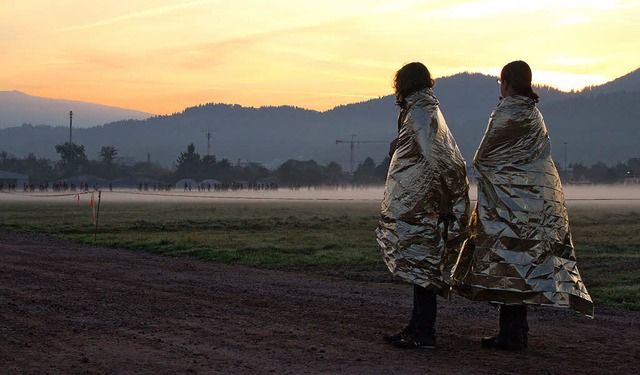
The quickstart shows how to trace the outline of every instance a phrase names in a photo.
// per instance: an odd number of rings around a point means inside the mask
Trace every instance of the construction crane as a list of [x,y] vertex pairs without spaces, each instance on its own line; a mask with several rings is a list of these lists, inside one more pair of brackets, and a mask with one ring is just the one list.
[[356,144],[367,143],[388,143],[385,141],[357,141],[355,140],[356,134],[351,134],[351,139],[349,140],[335,140],[336,144],[345,143],[350,144],[350,173],[352,176],[354,172],[355,152],[355,148]]

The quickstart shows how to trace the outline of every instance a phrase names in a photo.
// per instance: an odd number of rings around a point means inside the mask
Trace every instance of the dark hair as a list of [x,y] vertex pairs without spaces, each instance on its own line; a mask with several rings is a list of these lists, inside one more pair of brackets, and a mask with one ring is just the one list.
[[431,77],[430,73],[426,66],[419,62],[413,62],[403,66],[403,67],[395,73],[394,82],[395,95],[398,102],[400,102],[404,100],[412,94],[423,89],[433,87],[435,82]]
[[529,97],[537,103],[539,100],[539,95],[533,91],[531,86],[532,80],[532,72],[528,64],[523,61],[519,60],[511,62],[503,67],[500,76],[501,80],[506,81],[513,89],[516,94]]

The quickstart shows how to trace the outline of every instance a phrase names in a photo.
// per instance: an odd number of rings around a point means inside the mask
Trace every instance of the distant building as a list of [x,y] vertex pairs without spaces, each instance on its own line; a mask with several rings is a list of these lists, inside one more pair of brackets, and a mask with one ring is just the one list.
[[0,185],[2,185],[4,190],[8,190],[11,185],[16,189],[20,189],[24,186],[29,184],[29,175],[22,174],[6,171],[0,171]]

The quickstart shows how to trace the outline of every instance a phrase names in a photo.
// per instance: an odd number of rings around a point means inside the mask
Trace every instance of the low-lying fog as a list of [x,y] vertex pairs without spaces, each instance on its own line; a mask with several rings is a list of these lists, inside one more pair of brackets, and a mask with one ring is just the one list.
[[[329,189],[303,188],[296,190],[281,188],[277,190],[242,190],[218,192],[214,191],[184,191],[180,189],[175,189],[171,191],[145,191],[118,189],[112,191],[102,190],[101,195],[101,201],[161,202],[174,201],[223,200],[227,201],[238,200],[259,200],[326,201],[363,201],[380,202],[383,195],[383,186],[373,188],[349,188]],[[587,203],[592,204],[598,204],[607,203],[636,205],[640,206],[640,185],[578,186],[567,184],[564,188],[565,198],[568,205]],[[0,194],[0,203],[14,201],[53,201],[78,200],[78,192],[57,193],[53,192],[40,192],[30,193],[18,191],[9,193],[5,191]],[[471,200],[475,201],[477,191],[475,186],[471,186],[470,193]],[[80,200],[90,200],[90,193],[80,193]],[[94,196],[97,201],[98,195],[95,191]]]

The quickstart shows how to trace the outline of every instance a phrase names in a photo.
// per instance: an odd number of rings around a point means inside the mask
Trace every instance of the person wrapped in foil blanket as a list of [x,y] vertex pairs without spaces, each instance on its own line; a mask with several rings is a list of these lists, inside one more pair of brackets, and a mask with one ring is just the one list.
[[470,228],[472,235],[463,248],[453,274],[454,292],[471,299],[494,302],[506,305],[537,305],[570,308],[593,317],[593,303],[578,270],[561,181],[551,154],[551,145],[544,119],[536,105],[539,96],[531,91],[531,70],[524,61],[515,61],[505,66],[502,73],[501,90],[503,98],[491,114],[485,134],[474,158],[474,166],[478,174],[478,200],[472,216]]
[[450,271],[458,256],[458,251],[466,238],[469,213],[468,182],[465,162],[439,108],[439,103],[431,88],[426,88],[411,95],[399,104],[401,109],[398,120],[399,130],[396,149],[391,158],[381,209],[381,218],[377,231],[377,240],[389,270],[404,281],[429,289],[444,297],[449,295],[449,281]]

